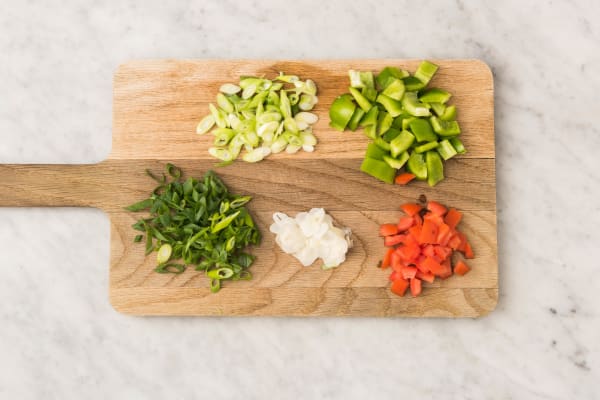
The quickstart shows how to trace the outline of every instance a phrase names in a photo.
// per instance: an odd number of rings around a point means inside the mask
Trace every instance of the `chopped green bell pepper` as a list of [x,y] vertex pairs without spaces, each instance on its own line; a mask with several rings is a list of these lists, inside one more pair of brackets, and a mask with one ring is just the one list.
[[344,94],[336,98],[329,109],[330,125],[333,128],[340,131],[344,131],[345,128],[351,119],[356,107],[350,95]]
[[402,114],[394,118],[394,120],[392,124],[392,127],[402,130],[402,121],[407,118],[411,117],[408,113],[404,112]]
[[365,114],[364,109],[363,111],[360,107],[356,107],[351,119],[350,120],[347,126],[350,130],[355,131],[360,121]]
[[391,78],[391,80],[387,86],[382,92],[382,94],[387,96],[395,100],[400,101],[405,93],[405,87],[404,83],[401,79],[395,78]]
[[456,119],[457,114],[457,110],[455,106],[451,105],[446,108],[444,112],[440,117],[441,120],[446,121],[451,121]]
[[409,76],[403,79],[406,91],[417,91],[422,89],[427,85],[415,77],[413,76]]
[[410,156],[407,165],[407,170],[415,175],[416,179],[423,180],[427,179],[427,166],[425,160],[425,155],[420,153],[413,152]]
[[436,88],[433,88],[426,91],[419,96],[419,101],[427,103],[439,103],[444,104],[450,99],[452,95],[448,92],[444,90]]
[[440,142],[437,148],[437,151],[444,160],[447,160],[455,156],[457,153],[456,149],[453,146],[449,140],[445,139]]
[[462,142],[457,138],[449,138],[450,142],[458,154],[464,154],[467,152]]
[[350,86],[349,90],[352,95],[357,103],[359,107],[360,107],[366,112],[368,112],[372,106],[372,105],[367,98],[363,96],[361,92],[357,89]]
[[387,96],[382,93],[377,96],[377,102],[383,105],[387,112],[393,117],[399,116],[403,113],[402,104],[401,102]]
[[374,77],[372,72],[368,71],[364,72],[352,70],[348,70],[351,86],[355,88],[375,88],[374,81]]
[[368,125],[363,128],[364,135],[371,139],[376,139],[378,135],[377,134],[377,125]]
[[435,186],[439,182],[444,179],[444,169],[442,160],[439,154],[435,151],[429,151],[425,154],[427,169],[427,181],[430,186]]
[[408,131],[404,130],[395,139],[391,141],[390,146],[391,144],[391,151],[392,157],[396,158],[402,153],[409,149],[413,143],[415,139],[414,135]]
[[417,142],[431,142],[437,140],[437,135],[434,133],[430,124],[426,119],[422,119],[414,118],[409,124],[410,129],[416,138]]
[[437,116],[442,116],[446,109],[446,107],[444,104],[432,102],[433,103],[429,103],[429,104],[434,111]]
[[365,154],[365,158],[369,158],[377,160],[383,160],[384,155],[389,155],[387,154],[389,153],[382,149],[373,142],[370,142],[367,147],[366,153]]
[[438,66],[424,59],[420,64],[415,73],[414,76],[415,77],[426,85],[427,85],[433,76],[434,76],[438,69]]
[[411,122],[418,119],[412,116],[410,116],[408,117],[403,119],[402,124],[402,130],[406,130],[409,129],[410,125]]
[[408,152],[402,152],[398,158],[394,158],[386,155],[383,158],[386,163],[393,168],[398,169],[402,168],[409,158],[409,156]]
[[362,118],[359,123],[359,126],[363,127],[371,125],[376,125],[378,120],[378,116],[379,110],[377,106],[373,106]]
[[436,141],[432,141],[434,142],[429,142],[419,146],[415,147],[414,150],[418,153],[423,153],[436,148],[438,147],[438,142]]
[[376,99],[378,94],[376,89],[371,87],[366,87],[361,90],[361,94],[370,101],[374,102]]
[[391,83],[392,79],[402,79],[410,75],[407,71],[394,67],[385,67],[377,76],[376,80],[380,87],[384,89]]
[[378,135],[382,135],[389,130],[393,122],[393,118],[390,114],[385,111],[380,111],[378,117],[377,129],[377,133]]
[[439,117],[431,116],[430,121],[434,131],[441,136],[455,136],[461,133],[459,125],[457,121],[444,121],[438,118]]
[[402,100],[402,105],[407,112],[412,115],[418,117],[423,117],[431,115],[428,105],[419,101],[416,92],[406,92]]
[[393,127],[391,127],[388,131],[384,133],[382,137],[385,141],[390,142],[398,136],[399,136],[401,132],[400,130]]
[[386,162],[371,158],[367,156],[363,161],[360,168],[362,171],[378,179],[387,183],[392,184],[394,180],[396,174],[396,170],[388,165]]
[[386,141],[380,137],[377,137],[374,142],[375,144],[383,150],[387,151],[388,153],[391,149],[391,146],[389,142]]

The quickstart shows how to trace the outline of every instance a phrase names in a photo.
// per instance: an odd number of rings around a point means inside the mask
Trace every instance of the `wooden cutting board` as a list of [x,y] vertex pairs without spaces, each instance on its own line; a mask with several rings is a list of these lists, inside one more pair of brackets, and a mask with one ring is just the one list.
[[[211,60],[157,60],[129,62],[120,66],[114,75],[113,150],[107,161],[94,165],[0,165],[2,194],[0,206],[87,206],[103,209],[111,219],[110,301],[117,311],[137,315],[217,315],[479,317],[494,309],[498,295],[493,88],[492,73],[485,64],[476,60],[432,60],[441,67],[431,84],[452,92],[468,153],[446,162],[446,179],[433,189],[420,182],[404,187],[384,184],[358,171],[368,141],[361,132],[337,132],[328,127],[328,108],[335,96],[348,90],[347,69],[376,71],[390,64],[414,71],[419,60],[339,60],[335,61]],[[216,170],[233,192],[254,196],[249,208],[256,218],[264,237],[262,245],[252,251],[258,258],[251,268],[254,278],[250,281],[226,282],[220,292],[211,295],[206,277],[190,268],[181,275],[154,274],[155,254],[145,258],[143,244],[132,243],[136,232],[130,227],[137,215],[123,211],[124,206],[147,197],[155,185],[143,172],[148,168],[159,174],[168,161],[182,168],[185,174],[199,177],[216,163],[207,153],[213,137],[195,135],[195,126],[208,111],[208,103],[213,102],[221,83],[237,82],[239,75],[262,75],[273,77],[280,71],[313,79],[318,85],[319,103],[315,109],[320,118],[314,130],[319,142],[314,153],[278,154],[256,164],[238,163]],[[476,256],[469,274],[426,285],[420,298],[398,297],[389,292],[388,272],[376,268],[384,250],[378,231],[378,224],[398,220],[400,204],[416,200],[421,194],[464,211],[462,228],[471,239]],[[342,267],[324,272],[317,266],[304,268],[293,258],[280,251],[268,229],[274,210],[293,214],[314,207],[324,207],[340,225],[352,227],[355,244]]]

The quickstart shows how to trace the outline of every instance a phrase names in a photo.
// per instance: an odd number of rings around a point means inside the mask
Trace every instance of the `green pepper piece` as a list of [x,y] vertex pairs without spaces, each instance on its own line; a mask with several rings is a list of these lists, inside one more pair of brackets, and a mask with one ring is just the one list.
[[402,104],[401,102],[394,99],[383,94],[379,94],[376,101],[384,106],[387,112],[393,117],[399,116],[403,113]]
[[429,103],[429,104],[436,114],[438,116],[442,116],[445,110],[446,110],[446,106],[444,104],[432,102],[433,103]]
[[409,123],[410,129],[416,138],[417,142],[431,142],[437,140],[437,135],[434,133],[430,124],[426,119],[415,118]]
[[439,154],[435,151],[429,151],[425,154],[427,169],[427,181],[429,186],[433,187],[439,182],[444,179],[444,175],[443,164],[442,160]]
[[395,178],[396,170],[388,165],[386,162],[367,157],[363,161],[360,168],[362,171],[382,181],[387,183],[392,184]]
[[376,145],[387,152],[391,151],[391,147],[390,143],[379,137],[377,137],[374,142]]
[[390,142],[391,148],[391,153],[394,158],[398,157],[402,153],[409,149],[413,143],[415,138],[411,132],[405,130],[400,133],[400,135]]
[[449,138],[450,142],[458,154],[464,154],[467,152],[462,142],[457,138]]
[[406,91],[417,91],[422,89],[427,85],[415,77],[413,76],[409,76],[403,79]]
[[350,86],[349,90],[352,95],[357,103],[359,107],[360,107],[366,112],[368,112],[372,106],[372,105],[366,97],[364,97],[358,89],[351,87]]
[[413,76],[422,82],[427,85],[433,76],[434,76],[438,69],[438,66],[424,59],[421,63]]
[[425,160],[425,154],[413,152],[410,156],[407,165],[407,170],[415,175],[417,179],[422,180],[427,179],[427,166]]
[[368,144],[367,149],[365,154],[365,158],[369,158],[382,161],[384,156],[389,154],[384,150],[382,149],[373,142],[372,142]]
[[391,127],[382,137],[383,139],[389,143],[390,142],[398,136],[399,136],[401,132],[400,130],[393,127]]
[[433,88],[426,91],[419,96],[420,102],[431,103],[439,103],[444,104],[450,99],[452,95],[448,92],[444,90],[436,88]]
[[359,122],[365,114],[365,113],[360,107],[356,107],[351,119],[350,120],[347,126],[349,130],[355,131],[357,127]]
[[382,92],[382,94],[391,98],[395,100],[400,101],[405,93],[405,87],[404,82],[400,79],[396,78],[392,78],[387,86]]
[[394,67],[390,67],[388,66],[383,69],[377,76],[376,80],[380,87],[385,89],[391,83],[394,78],[398,79],[402,79],[409,76],[408,71],[402,70],[398,68]]
[[402,121],[407,118],[411,117],[408,113],[404,111],[402,114],[394,118],[394,120],[391,126],[397,129],[403,129],[402,126]]
[[403,119],[402,124],[402,130],[406,130],[409,129],[410,125],[411,122],[417,119],[417,118],[410,116],[408,117]]
[[351,84],[352,87],[357,88],[375,88],[373,72],[369,71],[361,72],[362,71],[349,70],[348,72]]
[[363,117],[360,121],[359,126],[363,127],[371,125],[376,125],[378,120],[378,116],[379,110],[377,106],[373,106]]
[[365,127],[364,126],[363,132],[367,137],[374,140],[378,137],[377,132],[377,125],[369,125]]
[[428,105],[419,101],[416,92],[406,92],[402,100],[402,105],[406,111],[410,114],[414,116],[420,117],[429,116],[431,115]]
[[380,111],[378,117],[377,130],[377,134],[381,136],[382,135],[386,133],[390,128],[393,122],[393,118],[390,114],[385,111]]
[[409,156],[408,152],[404,152],[397,158],[393,158],[389,156],[384,156],[383,158],[386,163],[393,168],[398,169],[402,168],[404,165],[408,160],[410,156]]
[[356,106],[352,100],[352,97],[348,94],[344,94],[337,97],[333,102],[329,110],[330,123],[329,125],[336,130],[343,131],[351,119],[354,113]]
[[444,112],[440,117],[441,120],[446,121],[451,121],[456,119],[457,114],[457,110],[455,106],[451,105],[446,108]]
[[455,156],[457,153],[456,149],[453,146],[449,140],[445,139],[440,142],[437,148],[437,151],[444,160],[447,160]]
[[431,124],[434,130],[438,135],[443,136],[455,136],[461,133],[461,131],[457,121],[444,121],[434,116],[433,115],[430,119]]
[[377,90],[373,87],[366,87],[361,90],[361,94],[370,101],[375,101],[377,97]]
[[434,149],[438,147],[438,143],[437,141],[433,141],[421,145],[414,148],[415,152],[419,153],[423,153],[430,150]]

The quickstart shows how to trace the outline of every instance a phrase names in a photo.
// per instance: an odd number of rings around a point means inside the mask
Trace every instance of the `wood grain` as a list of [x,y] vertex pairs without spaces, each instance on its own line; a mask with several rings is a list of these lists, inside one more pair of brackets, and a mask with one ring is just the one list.
[[[113,149],[107,161],[94,165],[0,165],[1,188],[0,206],[92,206],[106,211],[111,218],[110,301],[121,312],[139,315],[235,315],[475,317],[487,314],[496,306],[498,292],[495,195],[495,162],[493,116],[493,81],[488,66],[476,60],[435,60],[441,68],[432,83],[453,92],[468,153],[445,164],[447,179],[432,189],[422,182],[403,187],[383,184],[357,171],[367,142],[361,133],[340,133],[329,129],[327,111],[333,98],[348,87],[346,72],[349,68],[378,70],[387,65],[396,65],[412,70],[418,65],[418,60],[341,60],[335,61],[157,60],[131,62],[118,67],[114,80]],[[137,215],[123,211],[124,206],[147,196],[155,183],[144,174],[146,168],[160,173],[167,161],[177,164],[189,175],[200,176],[215,165],[205,150],[210,146],[210,136],[195,136],[195,126],[222,83],[236,81],[239,75],[275,75],[280,71],[314,79],[319,87],[319,103],[314,111],[321,117],[314,131],[320,141],[314,153],[278,154],[258,164],[238,163],[216,170],[233,192],[253,195],[251,209],[264,236],[262,246],[250,250],[258,256],[251,270],[254,277],[252,281],[227,282],[218,294],[211,294],[204,274],[189,269],[179,276],[154,274],[154,257],[144,257],[143,245],[132,243],[136,232],[130,228]],[[400,298],[389,293],[387,273],[375,267],[383,251],[381,240],[377,235],[378,224],[399,218],[398,204],[416,199],[421,194],[461,209],[465,214],[462,228],[472,240],[476,256],[469,274],[426,285],[423,295],[417,298]],[[268,229],[273,211],[283,211],[292,214],[313,207],[325,207],[338,223],[352,228],[355,245],[342,267],[324,272],[317,266],[303,269],[295,259],[278,250]]]

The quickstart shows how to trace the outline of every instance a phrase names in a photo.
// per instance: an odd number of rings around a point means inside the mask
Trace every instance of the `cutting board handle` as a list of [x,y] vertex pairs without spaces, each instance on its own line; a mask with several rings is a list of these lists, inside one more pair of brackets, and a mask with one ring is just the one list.
[[94,199],[100,189],[98,184],[91,185],[89,181],[91,172],[98,168],[98,165],[61,165],[55,164],[51,165],[37,164],[33,165],[21,164],[13,164],[11,165],[0,165],[0,186],[1,190],[0,201],[0,206],[7,207],[69,206],[94,206]]
[[[40,164],[30,165],[22,164],[0,165],[0,207],[93,207],[100,208],[106,211],[121,211],[123,207],[146,197],[153,187],[154,182],[145,175],[145,168],[161,168],[161,164],[155,164],[151,161],[141,162],[136,162],[120,160],[107,160],[97,164],[76,165]],[[147,182],[148,188],[132,184],[136,182]]]

